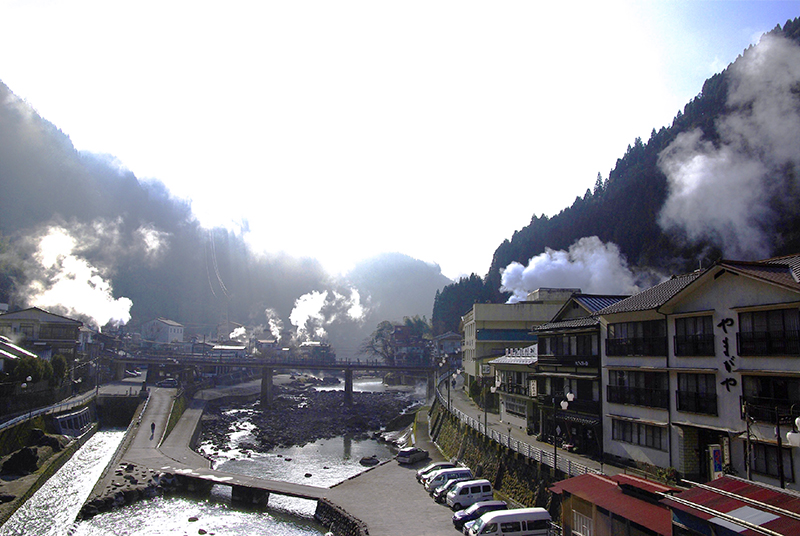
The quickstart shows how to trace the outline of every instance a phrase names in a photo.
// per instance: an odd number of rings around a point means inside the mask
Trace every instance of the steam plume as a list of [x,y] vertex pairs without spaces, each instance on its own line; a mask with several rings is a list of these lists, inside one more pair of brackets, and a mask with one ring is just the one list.
[[60,227],[50,227],[38,242],[28,274],[34,274],[25,291],[30,305],[81,318],[96,327],[101,327],[109,323],[122,324],[129,322],[132,301],[126,297],[114,298],[111,285],[100,269],[77,254],[78,242],[68,231]]
[[720,137],[718,145],[703,139],[703,133],[698,129],[680,135],[659,156],[659,165],[669,181],[669,196],[660,214],[659,223],[665,230],[682,229],[692,241],[707,239],[719,243],[726,257],[741,259],[763,258],[769,256],[777,237],[774,228],[782,203],[792,203],[785,199],[787,185],[800,161],[800,102],[797,89],[800,82],[800,46],[785,38],[770,34],[763,37],[758,46],[750,49],[729,68],[729,89],[727,105],[731,112],[720,119],[716,125]]
[[[310,338],[318,340],[327,337],[327,328],[336,323],[359,323],[363,322],[367,309],[362,305],[359,293],[355,288],[340,291],[336,290],[313,291],[302,296],[296,300],[294,308],[290,315],[290,321],[297,329],[298,339],[305,339]],[[349,296],[344,293],[348,292]]]
[[640,288],[636,283],[636,278],[616,245],[612,243],[603,244],[597,236],[580,238],[566,251],[547,248],[544,253],[530,259],[527,268],[517,262],[510,263],[501,273],[501,291],[514,293],[508,303],[514,303],[525,300],[529,292],[541,288],[578,288],[587,293],[624,295],[637,292]]

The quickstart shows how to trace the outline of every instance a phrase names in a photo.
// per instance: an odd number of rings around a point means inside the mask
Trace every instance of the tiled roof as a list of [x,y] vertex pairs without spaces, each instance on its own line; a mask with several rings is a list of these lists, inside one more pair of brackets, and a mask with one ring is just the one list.
[[19,311],[11,312],[0,315],[0,319],[10,320],[14,319],[21,320],[29,320],[42,322],[83,324],[80,321],[72,319],[46,311],[37,307],[31,307],[33,308],[24,309]]
[[655,309],[661,306],[704,273],[699,271],[688,274],[673,277],[651,288],[616,303],[597,312],[597,315],[603,315],[627,312],[643,311]]
[[800,270],[800,258],[794,256],[791,261],[789,258],[772,259],[756,262],[732,261],[721,261],[719,265],[734,271],[768,282],[780,285],[786,287],[800,290],[800,282],[798,279],[798,270]]
[[796,280],[800,280],[800,254],[791,255],[764,260],[761,262],[767,263],[780,264],[784,264],[788,265],[791,269]]

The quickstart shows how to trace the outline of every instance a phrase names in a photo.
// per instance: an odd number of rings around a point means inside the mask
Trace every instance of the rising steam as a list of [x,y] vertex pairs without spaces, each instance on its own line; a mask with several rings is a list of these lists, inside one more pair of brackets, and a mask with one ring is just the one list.
[[102,327],[109,323],[124,324],[130,320],[130,310],[133,302],[126,297],[114,298],[111,285],[100,269],[78,254],[79,246],[78,241],[64,228],[55,226],[50,228],[40,237],[27,273],[33,275],[24,291],[29,305],[83,319],[95,327]]
[[698,129],[680,135],[659,156],[659,166],[668,178],[669,196],[660,214],[659,223],[665,230],[681,229],[694,241],[708,239],[720,244],[726,257],[740,259],[764,258],[769,256],[778,239],[774,228],[790,180],[800,162],[800,46],[789,40],[775,35],[765,35],[757,46],[749,50],[729,68],[729,88],[727,106],[731,111],[716,123],[720,138],[717,144],[703,139],[703,133]]
[[[355,288],[350,288],[346,291],[326,290],[321,292],[313,291],[304,295],[297,299],[289,318],[292,325],[296,327],[298,340],[304,340],[308,339],[319,340],[327,338],[327,328],[336,323],[358,323],[363,322],[367,309],[362,305],[359,293]],[[349,296],[344,293],[348,292]]]
[[611,243],[605,244],[596,236],[580,238],[566,251],[547,248],[544,253],[530,259],[527,268],[517,262],[510,263],[501,273],[501,291],[514,293],[508,303],[513,303],[525,300],[529,292],[541,288],[580,288],[583,292],[598,294],[626,295],[638,292],[640,288],[636,282],[637,278],[629,268],[626,261],[615,244]]

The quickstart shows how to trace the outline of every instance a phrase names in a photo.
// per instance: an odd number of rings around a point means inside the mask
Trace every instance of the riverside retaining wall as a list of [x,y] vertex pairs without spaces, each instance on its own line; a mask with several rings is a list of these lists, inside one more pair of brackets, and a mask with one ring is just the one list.
[[513,504],[526,507],[543,507],[549,510],[554,519],[558,519],[558,505],[549,489],[553,482],[549,467],[503,446],[467,426],[454,417],[436,401],[430,411],[430,421],[435,441],[445,456],[459,461],[470,467],[477,477],[488,479],[502,498]]

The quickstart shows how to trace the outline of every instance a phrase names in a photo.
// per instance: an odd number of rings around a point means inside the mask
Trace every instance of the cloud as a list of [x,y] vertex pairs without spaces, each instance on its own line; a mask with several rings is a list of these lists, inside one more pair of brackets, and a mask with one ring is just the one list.
[[635,293],[641,289],[636,282],[637,277],[627,264],[618,247],[612,243],[603,244],[597,236],[580,238],[566,251],[547,248],[544,253],[530,259],[527,267],[517,262],[510,263],[501,273],[501,291],[513,293],[508,303],[513,303],[525,300],[529,292],[541,288],[580,288],[584,293],[625,295]]
[[659,166],[668,178],[669,194],[659,216],[659,224],[666,230],[682,230],[691,241],[709,240],[719,243],[726,257],[742,259],[763,258],[769,256],[778,238],[776,227],[783,205],[793,203],[785,195],[789,181],[800,163],[800,152],[797,145],[800,138],[800,47],[791,41],[775,35],[766,35],[757,46],[750,49],[728,69],[727,113],[717,121],[718,142],[709,141],[699,129],[680,134],[659,156]]

